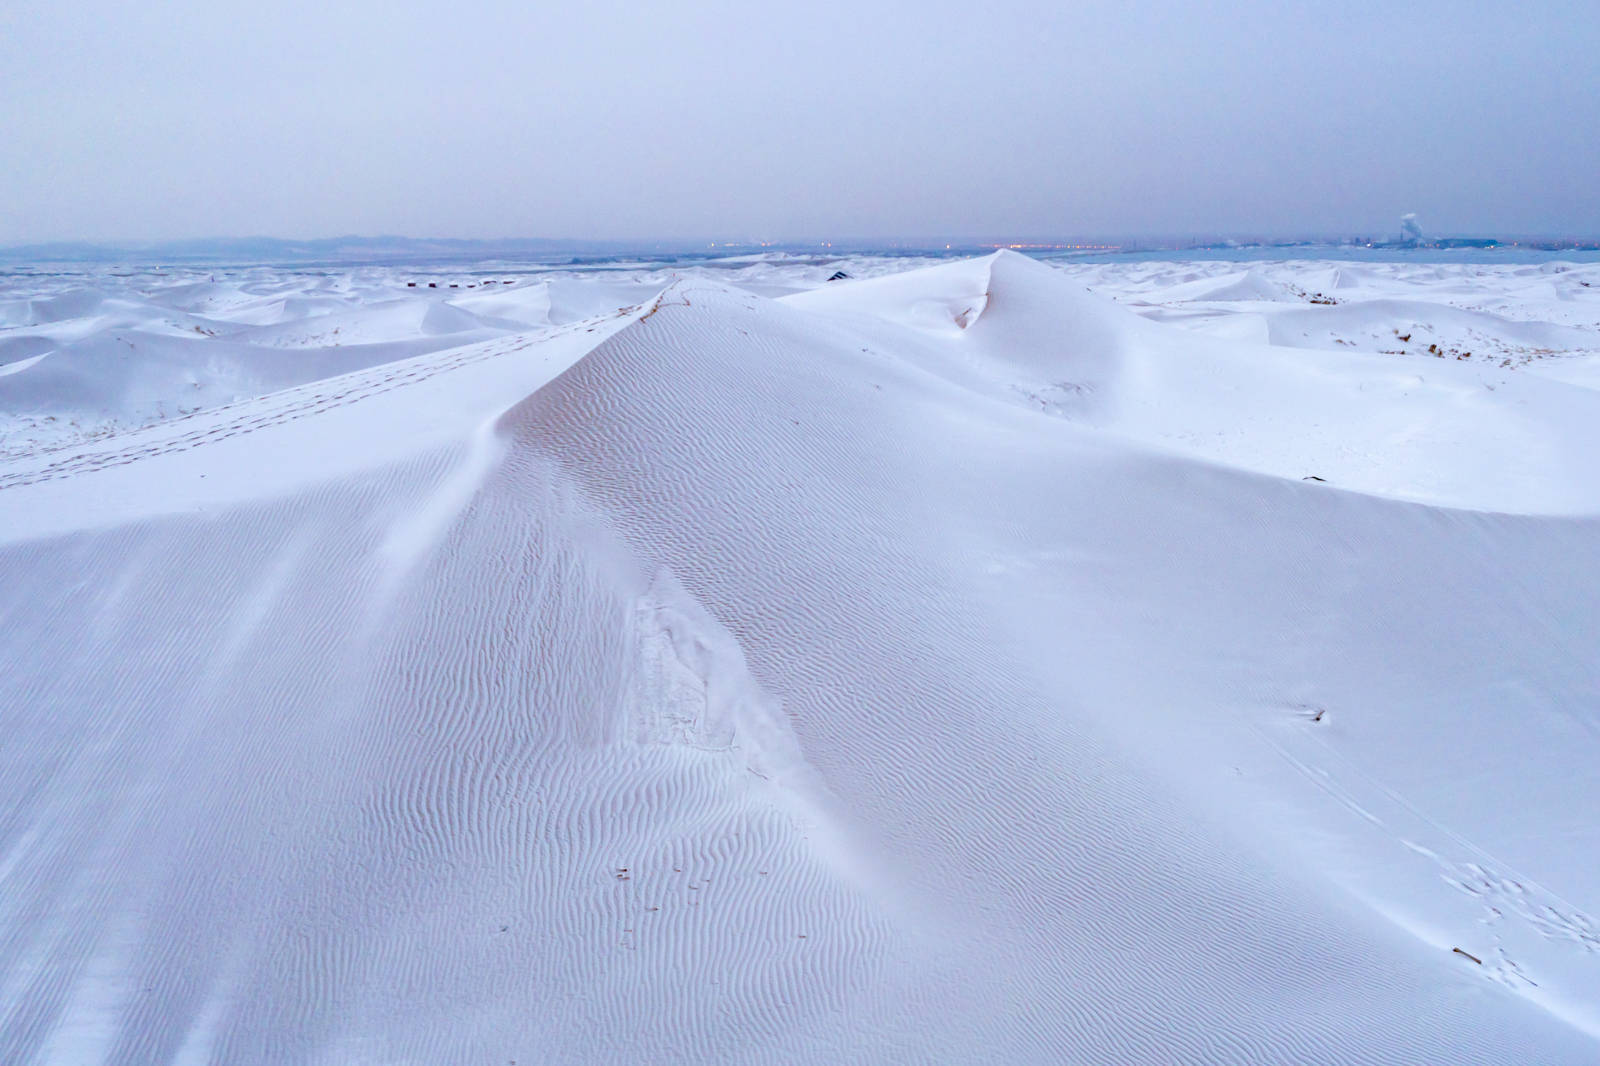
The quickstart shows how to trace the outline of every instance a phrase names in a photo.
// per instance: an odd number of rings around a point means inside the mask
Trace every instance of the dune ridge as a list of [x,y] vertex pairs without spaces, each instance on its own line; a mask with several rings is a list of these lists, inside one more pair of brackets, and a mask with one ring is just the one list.
[[[1490,412],[1465,402],[1465,369],[1385,406],[1370,395],[1394,364],[1340,353],[1302,364],[1140,317],[1088,293],[1062,272],[1007,253],[775,300],[703,275],[603,316],[434,351],[0,466],[0,1059],[22,1062],[673,1061],[780,1062],[1592,1062],[1599,1037],[1591,774],[1597,751],[1594,596],[1600,585],[1591,474],[1545,461],[1539,491],[1513,495],[1518,459],[1480,444]],[[1536,381],[1513,397],[1578,418],[1590,390]],[[1438,435],[1407,451],[1384,434],[1431,403]],[[1294,448],[1272,404],[1331,427]],[[1540,440],[1576,453],[1589,439],[1562,422]],[[1464,449],[1478,476],[1428,477]],[[1226,421],[1232,450],[1204,437]],[[1308,455],[1329,480],[1301,480]]]

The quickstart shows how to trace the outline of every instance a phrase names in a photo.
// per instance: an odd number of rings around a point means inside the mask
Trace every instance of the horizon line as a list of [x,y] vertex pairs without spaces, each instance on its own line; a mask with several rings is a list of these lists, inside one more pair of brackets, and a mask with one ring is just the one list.
[[1201,232],[1126,234],[999,234],[863,236],[859,235],[787,237],[548,237],[526,236],[469,237],[347,233],[313,237],[287,237],[263,235],[217,235],[196,237],[114,238],[60,238],[0,242],[0,255],[52,249],[155,250],[167,248],[253,244],[286,246],[350,243],[443,244],[460,246],[539,245],[551,251],[602,248],[617,251],[654,249],[691,250],[775,250],[847,248],[853,250],[874,247],[929,251],[992,248],[1047,251],[1064,250],[1121,251],[1130,246],[1163,246],[1339,244],[1381,243],[1385,245],[1425,247],[1443,242],[1556,242],[1574,244],[1600,244],[1600,234],[1583,233],[1471,232],[1443,232],[1405,239],[1393,232],[1287,233]]

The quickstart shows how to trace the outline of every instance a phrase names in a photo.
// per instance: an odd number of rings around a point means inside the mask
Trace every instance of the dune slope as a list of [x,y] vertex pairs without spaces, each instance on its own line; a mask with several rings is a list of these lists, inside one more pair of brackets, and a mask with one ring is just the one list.
[[[701,279],[677,283],[646,305],[587,322],[410,359],[0,467],[0,1054],[5,1062],[1285,1062],[1594,1062],[1600,1029],[1592,768],[1600,749],[1594,662],[1600,523],[1587,514],[1496,514],[1400,499],[1434,452],[1417,451],[1364,493],[1273,470],[1270,424],[1246,424],[1247,462],[1152,431],[1138,413],[1165,401],[1180,432],[1209,409],[1168,329],[1058,288],[1050,270],[1004,256],[776,302]],[[1293,397],[1307,374],[1216,348],[1196,379]],[[1353,435],[1371,420],[1337,389],[1323,405]],[[1065,381],[1082,387],[1051,404],[1033,394]],[[1537,499],[1585,500],[1581,479]]]

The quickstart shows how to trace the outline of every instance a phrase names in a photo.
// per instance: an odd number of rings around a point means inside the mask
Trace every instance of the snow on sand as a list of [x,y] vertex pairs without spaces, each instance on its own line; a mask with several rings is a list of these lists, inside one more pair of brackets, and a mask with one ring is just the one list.
[[[825,284],[760,274],[777,301],[701,271],[576,322],[553,310],[572,294],[470,296],[440,311],[376,299],[372,317],[325,307],[368,345],[415,344],[414,331],[468,340],[92,440],[19,448],[0,474],[0,1057],[4,1062],[1500,1062],[1589,1063],[1600,1053],[1600,834],[1592,769],[1600,755],[1600,541],[1594,391],[1524,371],[1414,353],[1281,347],[1221,337],[1204,320],[1295,312],[1281,268],[1218,286],[1158,278],[1179,299],[1117,306],[1062,271],[1006,253],[881,279]],[[325,336],[242,303],[259,331],[222,350],[254,373],[267,345]],[[29,395],[66,405],[105,384],[97,372]],[[102,313],[104,297],[76,295],[52,322]],[[1259,301],[1238,312],[1186,306],[1211,299]]]

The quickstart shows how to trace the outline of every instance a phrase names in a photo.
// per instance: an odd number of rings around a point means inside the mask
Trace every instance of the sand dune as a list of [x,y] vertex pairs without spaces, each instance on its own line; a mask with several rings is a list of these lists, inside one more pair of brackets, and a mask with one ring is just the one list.
[[[1145,302],[1164,303],[1180,301],[1229,302],[1299,302],[1300,294],[1267,278],[1259,270],[1247,270],[1217,278],[1203,277],[1162,289],[1143,298]],[[1339,287],[1343,282],[1324,282],[1325,287]]]
[[[449,302],[476,321],[545,317],[554,324],[352,369],[95,440],[17,455],[0,465],[0,1056],[4,1062],[1594,1062],[1600,1043],[1595,796],[1600,497],[1592,471],[1594,391],[1522,375],[1488,390],[1480,371],[1430,358],[1234,344],[1119,308],[1069,273],[1004,254],[769,299],[706,269],[584,321],[555,322],[584,296],[473,294]],[[25,383],[61,352],[4,379]]]
[[[1145,320],[1080,290],[1066,277],[1013,252],[998,256],[789,297],[791,304],[865,326],[880,346],[915,352],[921,364],[955,380],[1051,413],[1201,458],[1296,479],[1315,476],[1344,488],[1484,510],[1600,512],[1600,480],[1588,458],[1600,448],[1589,396],[1522,374],[1489,388],[1478,371],[1436,359],[1404,361],[1347,354],[1305,353],[1196,336]],[[1541,335],[1571,340],[1575,330],[1544,325]],[[1397,311],[1381,303],[1373,314]]]

